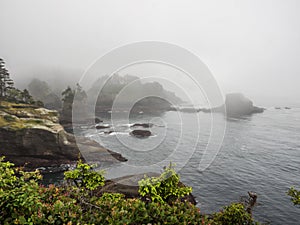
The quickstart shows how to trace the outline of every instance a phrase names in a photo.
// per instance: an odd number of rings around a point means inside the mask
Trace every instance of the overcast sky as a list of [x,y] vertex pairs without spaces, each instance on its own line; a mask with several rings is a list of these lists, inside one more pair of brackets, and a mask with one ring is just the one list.
[[[224,92],[243,92],[258,104],[268,105],[273,104],[300,104],[300,0],[217,0],[203,1],[199,0],[191,1],[183,0],[179,1],[171,0],[122,0],[118,1],[110,0],[80,0],[25,0],[0,0],[0,57],[4,58],[8,68],[18,85],[29,76],[44,76],[50,72],[43,74],[43,69],[54,71],[70,71],[64,76],[79,79],[80,73],[86,69],[96,58],[116,47],[133,42],[147,40],[153,40],[169,42],[185,48],[196,54],[210,69]],[[53,79],[58,80],[61,76],[57,75]]]

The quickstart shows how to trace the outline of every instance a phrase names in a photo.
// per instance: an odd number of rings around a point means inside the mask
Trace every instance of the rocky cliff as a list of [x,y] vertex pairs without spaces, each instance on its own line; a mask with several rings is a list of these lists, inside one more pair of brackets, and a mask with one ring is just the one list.
[[18,165],[27,165],[27,167],[53,166],[57,166],[61,164],[68,164],[77,160],[80,152],[79,149],[85,151],[84,155],[94,159],[98,162],[105,162],[112,163],[120,161],[126,161],[126,159],[119,154],[106,149],[98,144],[98,143],[84,137],[78,137],[75,141],[75,137],[71,134],[67,133],[64,129],[58,122],[58,112],[53,110],[48,110],[44,108],[37,108],[33,106],[24,104],[17,104],[5,102],[1,102],[0,107],[0,155],[6,156],[6,159],[11,161]]

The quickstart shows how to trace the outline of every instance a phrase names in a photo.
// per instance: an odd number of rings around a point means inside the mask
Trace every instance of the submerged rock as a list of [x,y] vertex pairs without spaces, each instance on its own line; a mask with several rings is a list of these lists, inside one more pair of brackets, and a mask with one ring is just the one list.
[[145,138],[151,136],[151,131],[147,130],[132,130],[134,131],[130,132],[130,135],[134,136],[138,138]]

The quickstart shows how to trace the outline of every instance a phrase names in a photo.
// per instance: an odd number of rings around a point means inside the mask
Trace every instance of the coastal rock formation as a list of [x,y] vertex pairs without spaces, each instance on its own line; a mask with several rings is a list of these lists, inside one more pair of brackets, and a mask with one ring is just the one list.
[[138,138],[145,138],[151,136],[151,131],[147,130],[132,130],[134,131],[130,132],[130,135],[134,136]]
[[106,129],[111,127],[108,125],[96,125],[95,128],[98,129]]
[[215,112],[220,113],[224,113],[226,107],[226,116],[229,117],[240,117],[250,115],[257,113],[262,113],[266,109],[255,106],[254,106],[252,101],[244,96],[243,94],[239,93],[232,93],[226,95],[225,104],[222,105],[222,106],[210,109],[200,109],[198,110],[206,113]]
[[233,117],[237,116],[250,115],[256,113],[262,113],[264,110],[265,109],[254,106],[252,101],[244,96],[243,94],[239,93],[231,93],[233,94],[228,94],[227,93],[225,102],[226,110],[227,115]]
[[[101,193],[107,192],[112,193],[121,193],[125,195],[125,197],[130,198],[136,198],[140,197],[138,191],[139,187],[137,182],[144,178],[144,174],[137,174],[135,175],[130,175],[121,177],[106,181],[105,186],[100,189],[98,194],[101,195]],[[189,193],[189,195],[181,199],[191,202],[192,204],[196,204],[196,201],[193,195]],[[147,173],[146,175],[149,177],[155,177],[160,175],[156,173],[155,173]],[[179,184],[180,186],[184,186],[184,184],[180,182]]]
[[7,160],[11,161],[17,165],[26,165],[28,167],[32,168],[44,166],[58,166],[61,164],[66,164],[75,162],[78,158],[80,151],[85,157],[102,162],[102,161],[111,163],[121,161],[127,161],[120,154],[112,152],[99,145],[97,142],[84,137],[77,137],[75,140],[75,136],[66,132],[62,126],[58,122],[58,113],[54,110],[49,110],[42,108],[38,108],[23,104],[17,104],[5,102],[1,102],[0,109],[0,155],[5,155]]

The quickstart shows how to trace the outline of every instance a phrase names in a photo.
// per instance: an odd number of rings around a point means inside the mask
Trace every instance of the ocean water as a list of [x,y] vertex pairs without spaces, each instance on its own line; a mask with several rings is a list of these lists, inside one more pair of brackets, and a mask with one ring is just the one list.
[[[171,162],[176,162],[176,169],[181,176],[181,180],[186,184],[193,187],[193,193],[200,209],[204,213],[210,213],[220,210],[222,206],[239,201],[241,196],[246,196],[248,191],[252,191],[258,194],[258,202],[254,210],[254,217],[261,222],[269,222],[273,224],[300,224],[300,208],[294,207],[286,193],[290,186],[300,187],[300,109],[296,108],[288,110],[284,109],[280,110],[269,108],[264,113],[238,119],[226,119],[222,114],[216,115],[213,122],[210,114],[198,113],[183,113],[169,112],[157,117],[146,116],[142,115],[126,120],[118,118],[111,120],[107,119],[105,123],[111,124],[114,133],[106,134],[101,130],[92,129],[84,131],[84,135],[97,141],[106,147],[123,155],[128,158],[128,162],[106,168],[108,178],[116,177],[128,174],[140,173],[150,171],[161,171],[163,166]],[[215,158],[208,168],[203,171],[199,170],[199,163],[205,153],[205,149],[209,141],[213,143],[220,141],[220,134],[215,141],[210,135],[213,128],[217,130],[222,134],[223,125],[226,124],[226,131],[222,140],[222,144]],[[151,130],[153,136],[145,139],[138,139],[128,134],[131,130],[130,125],[138,122],[150,122],[154,124]],[[208,155],[213,153],[207,151]]]

